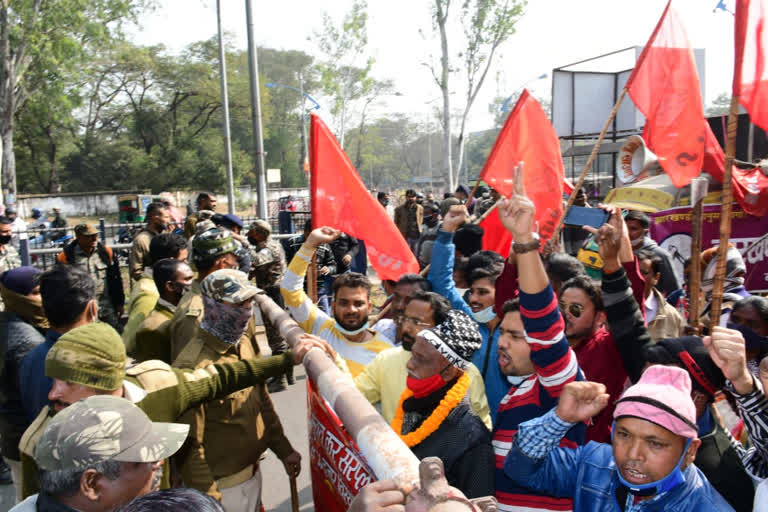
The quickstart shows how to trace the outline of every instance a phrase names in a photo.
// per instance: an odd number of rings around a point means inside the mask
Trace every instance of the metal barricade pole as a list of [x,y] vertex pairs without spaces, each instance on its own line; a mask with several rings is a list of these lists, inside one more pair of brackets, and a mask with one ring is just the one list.
[[25,239],[19,239],[19,248],[20,258],[23,266],[31,266],[31,258],[29,248],[29,241],[26,237]]
[[99,229],[101,242],[106,245],[106,228],[105,219],[100,217],[99,222]]

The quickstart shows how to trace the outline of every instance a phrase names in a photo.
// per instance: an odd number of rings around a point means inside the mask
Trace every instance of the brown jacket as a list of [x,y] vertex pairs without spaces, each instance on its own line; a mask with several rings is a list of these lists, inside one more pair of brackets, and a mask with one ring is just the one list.
[[649,333],[654,343],[662,339],[679,337],[683,335],[684,327],[684,321],[676,309],[668,303],[660,291],[653,287],[651,293],[655,294],[658,305],[657,313],[653,321],[648,324]]
[[[395,208],[394,221],[397,227],[403,236],[403,237],[407,239],[408,227],[408,212],[409,206],[407,202]],[[416,219],[419,233],[421,233],[423,221],[423,207],[416,203]]]
[[[294,451],[285,434],[264,384],[260,384],[231,394],[222,399],[214,400],[190,410],[180,417],[179,421],[190,424],[189,445],[179,456],[184,484],[220,499],[217,481],[236,474],[251,466],[256,470],[261,456],[269,448],[282,460]],[[205,368],[212,364],[229,363],[256,357],[258,353],[245,334],[237,345],[225,343],[206,331],[199,328],[196,336],[186,346],[172,366],[180,368]]]
[[135,354],[137,361],[141,362],[154,359],[163,361],[168,364],[171,364],[170,345],[170,322],[173,317],[174,312],[170,307],[158,302],[155,307],[141,324],[137,330],[135,337]]
[[129,269],[130,277],[134,280],[140,279],[144,272],[144,268],[152,265],[149,249],[150,243],[156,234],[147,228],[145,228],[138,234],[134,240],[130,250],[129,261]]

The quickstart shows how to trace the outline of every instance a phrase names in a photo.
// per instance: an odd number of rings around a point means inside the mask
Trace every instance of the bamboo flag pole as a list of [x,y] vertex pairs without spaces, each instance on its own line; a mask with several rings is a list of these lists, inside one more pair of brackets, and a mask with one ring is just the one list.
[[720,239],[717,256],[717,263],[713,286],[711,306],[709,310],[710,327],[710,334],[714,327],[719,325],[720,315],[722,304],[727,258],[727,252],[731,231],[731,214],[733,197],[732,184],[732,169],[734,160],[738,121],[739,94],[734,94],[731,99],[727,125],[727,135],[725,153],[725,166],[722,187],[722,201],[720,223]]
[[690,295],[689,310],[689,324],[694,330],[694,334],[698,335],[700,332],[699,320],[700,310],[700,299],[701,268],[700,264],[701,258],[702,220],[703,200],[707,193],[708,181],[704,178],[696,178],[692,181],[691,189],[692,202],[694,205],[692,212],[692,232],[691,253],[689,291]]
[[555,229],[551,238],[553,240],[558,240],[566,217],[575,200],[578,191],[582,186],[588,172],[591,168],[594,161],[599,151],[601,145],[615,117],[622,102],[628,91],[627,87],[624,87],[621,92],[612,110],[607,119],[587,161],[576,183],[566,205],[563,213]]

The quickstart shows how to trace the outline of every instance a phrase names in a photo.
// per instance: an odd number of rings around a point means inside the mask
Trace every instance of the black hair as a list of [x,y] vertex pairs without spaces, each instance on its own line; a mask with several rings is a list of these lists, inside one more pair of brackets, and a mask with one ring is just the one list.
[[652,270],[654,274],[660,274],[663,269],[663,261],[661,257],[649,250],[640,250],[635,253],[638,260],[638,262],[644,260],[650,260]]
[[443,199],[447,199],[450,198],[455,197],[455,194],[452,192],[445,192],[443,196]]
[[149,493],[133,500],[127,504],[119,508],[114,512],[187,512],[191,511],[198,512],[224,512],[222,505],[215,499],[195,489],[179,487],[161,490]]
[[589,298],[593,304],[595,311],[603,311],[604,307],[602,297],[601,289],[598,283],[586,275],[578,275],[566,281],[561,288],[561,294],[570,288],[574,288],[581,289]]
[[147,206],[145,218],[148,220],[150,217],[159,212],[168,209],[164,203],[160,202],[152,202]]
[[414,300],[425,302],[430,304],[433,314],[435,325],[441,324],[447,317],[452,308],[447,299],[441,295],[430,291],[423,291],[421,292],[417,292],[413,295],[408,297],[405,302],[407,304]]
[[11,219],[4,215],[3,215],[1,216],[0,217],[0,224],[12,224],[13,222]]
[[485,268],[496,274],[501,274],[504,268],[504,258],[499,254],[493,251],[487,250],[482,250],[472,255],[471,255],[468,262],[466,271],[468,275],[471,275],[474,270],[480,268]]
[[758,314],[763,322],[768,323],[768,299],[761,296],[752,295],[752,296],[745,297],[733,304],[732,311],[744,309],[750,307],[754,309]]
[[205,200],[209,200],[213,197],[215,197],[215,194],[208,192],[200,192],[197,197],[196,199],[196,203],[198,206]]
[[387,193],[382,191],[381,191],[377,193],[377,199],[380,199],[387,198]]
[[495,285],[496,281],[500,274],[493,271],[487,268],[476,268],[471,271],[467,270],[467,282],[471,287],[474,282],[483,279],[488,279],[492,285]]
[[364,288],[370,297],[371,285],[370,280],[365,275],[354,272],[348,272],[337,276],[333,283],[333,291],[334,297],[339,289],[343,287],[350,288]]
[[167,258],[156,261],[152,267],[153,279],[158,290],[162,293],[166,283],[170,281],[175,281],[179,268],[186,263],[176,259]]
[[401,285],[417,285],[423,292],[427,292],[432,291],[432,287],[430,281],[419,274],[412,273],[408,273],[401,276],[394,286]]
[[221,226],[224,220],[224,216],[219,213],[215,213],[211,216],[210,220],[217,226]]
[[646,213],[636,210],[631,210],[624,216],[625,221],[634,220],[639,222],[644,229],[648,229],[650,226],[650,217]]
[[88,273],[71,265],[56,265],[51,269],[44,272],[39,276],[40,292],[42,299],[42,305],[46,316],[53,327],[64,327],[73,324],[82,314],[90,301],[95,299],[95,283]]
[[508,299],[510,300],[505,301],[502,307],[502,317],[508,313],[513,312],[520,312],[520,303],[518,298]]
[[482,250],[482,239],[484,232],[483,228],[476,224],[465,224],[457,230],[454,236],[454,240],[455,248],[464,256],[469,257],[481,250]]
[[157,262],[163,259],[170,258],[177,258],[181,251],[188,248],[187,240],[181,235],[174,233],[163,233],[152,238],[149,248],[150,256],[152,262]]
[[546,272],[550,277],[551,280],[556,280],[562,283],[576,276],[585,274],[585,270],[583,264],[575,257],[565,253],[556,252],[550,255],[544,262]]
[[406,189],[405,196],[407,197],[412,196],[416,196],[417,194],[415,190],[413,189],[408,189],[407,191]]

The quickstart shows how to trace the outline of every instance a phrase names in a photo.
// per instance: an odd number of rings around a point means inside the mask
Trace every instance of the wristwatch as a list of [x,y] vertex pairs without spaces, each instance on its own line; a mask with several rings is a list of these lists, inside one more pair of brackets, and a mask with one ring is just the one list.
[[512,246],[513,251],[517,254],[521,254],[529,252],[534,250],[538,250],[541,246],[541,242],[539,237],[537,233],[532,233],[534,239],[529,242],[523,243],[514,242]]

